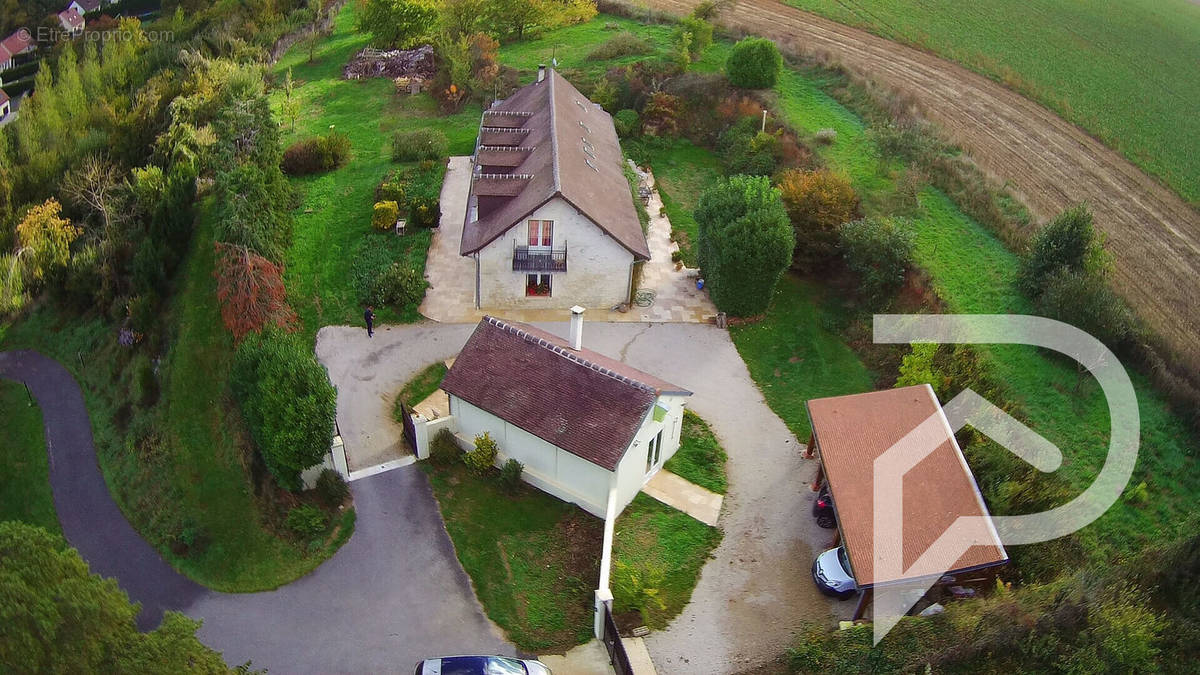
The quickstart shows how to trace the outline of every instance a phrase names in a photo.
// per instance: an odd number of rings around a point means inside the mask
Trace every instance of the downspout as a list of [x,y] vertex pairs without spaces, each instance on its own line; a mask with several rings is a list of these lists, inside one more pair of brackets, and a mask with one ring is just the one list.
[[616,475],[615,472],[610,480],[610,487],[607,500],[605,522],[602,543],[602,555],[598,587],[595,593],[595,604],[594,633],[597,639],[602,639],[604,631],[604,612],[606,608],[610,609],[613,596],[610,586],[610,572],[615,520],[617,516],[616,502],[617,500]]
[[477,251],[473,256],[475,263],[475,306],[478,310],[481,306],[481,299],[480,295],[481,289],[481,277],[479,251]]

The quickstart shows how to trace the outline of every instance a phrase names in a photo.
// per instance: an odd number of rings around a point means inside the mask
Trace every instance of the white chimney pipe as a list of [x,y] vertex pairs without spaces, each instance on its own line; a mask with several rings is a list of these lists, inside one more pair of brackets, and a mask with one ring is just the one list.
[[571,349],[577,351],[581,350],[582,346],[583,314],[585,310],[583,307],[576,305],[571,308],[570,336],[569,337]]
[[538,69],[537,82],[541,82],[544,81],[546,74],[546,64],[539,64]]

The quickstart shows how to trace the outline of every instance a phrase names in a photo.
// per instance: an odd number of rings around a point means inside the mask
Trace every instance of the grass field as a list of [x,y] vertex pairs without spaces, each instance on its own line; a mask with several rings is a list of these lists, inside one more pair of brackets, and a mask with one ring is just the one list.
[[724,465],[727,460],[727,455],[704,420],[689,410],[685,410],[680,435],[680,446],[676,453],[663,465],[665,469],[695,484],[717,493],[725,494],[727,486],[727,479]]
[[[353,155],[345,167],[323,174],[291,179],[304,196],[297,213],[294,240],[287,256],[285,278],[290,300],[310,336],[323,325],[361,323],[363,306],[353,280],[355,269],[371,251],[387,250],[389,259],[400,260],[423,273],[431,232],[422,229],[401,239],[374,231],[370,225],[375,188],[390,169],[413,166],[391,162],[391,136],[396,130],[422,127],[443,131],[449,139],[451,155],[471,154],[481,109],[471,104],[452,116],[441,115],[434,100],[427,94],[396,96],[393,83],[384,77],[353,82],[341,79],[341,68],[352,55],[367,44],[368,36],[355,32],[355,3],[347,3],[336,19],[333,33],[316,48],[314,63],[308,63],[308,51],[300,45],[288,51],[273,68],[279,82],[290,67],[295,85],[293,94],[302,101],[295,131],[280,113],[284,146],[299,139],[328,132],[331,128],[350,137]],[[378,322],[410,322],[419,318],[414,306],[400,309],[376,307]],[[272,94],[273,105],[280,111],[284,93],[278,89]]]
[[1200,57],[1200,6],[1187,0],[1128,0],[1119,3],[1071,2],[1060,0],[996,0],[972,3],[938,0],[785,0],[787,4],[867,29],[889,39],[910,43],[966,65],[1039,101],[1115,148],[1149,173],[1159,176],[1194,206],[1200,203],[1200,116],[1195,114],[1195,102],[1200,99],[1200,78],[1195,74]]
[[45,444],[41,411],[36,405],[31,405],[23,385],[12,381],[0,380],[0,408],[3,412],[3,427],[5,442],[0,450],[0,465],[5,469],[0,474],[0,520],[18,520],[42,527],[51,532],[61,534],[48,479],[49,473],[47,449]]

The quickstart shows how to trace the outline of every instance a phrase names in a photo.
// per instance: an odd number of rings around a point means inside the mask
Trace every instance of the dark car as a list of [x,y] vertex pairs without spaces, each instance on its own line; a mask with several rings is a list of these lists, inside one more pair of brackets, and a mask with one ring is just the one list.
[[843,600],[852,597],[857,591],[857,586],[852,574],[848,558],[844,547],[838,547],[824,551],[814,561],[812,571],[814,582],[822,593]]
[[828,483],[823,483],[814,502],[812,512],[819,526],[826,529],[830,529],[835,528],[837,524],[834,509],[833,501]]
[[416,664],[415,675],[552,675],[551,670],[540,661],[519,659],[499,656],[448,656],[428,659]]

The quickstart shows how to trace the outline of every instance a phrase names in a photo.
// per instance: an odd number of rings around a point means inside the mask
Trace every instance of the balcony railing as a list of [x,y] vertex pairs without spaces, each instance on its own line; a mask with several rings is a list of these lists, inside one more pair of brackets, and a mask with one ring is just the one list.
[[567,272],[567,254],[566,247],[550,249],[544,248],[531,248],[527,246],[514,246],[513,257],[513,270],[531,272]]

